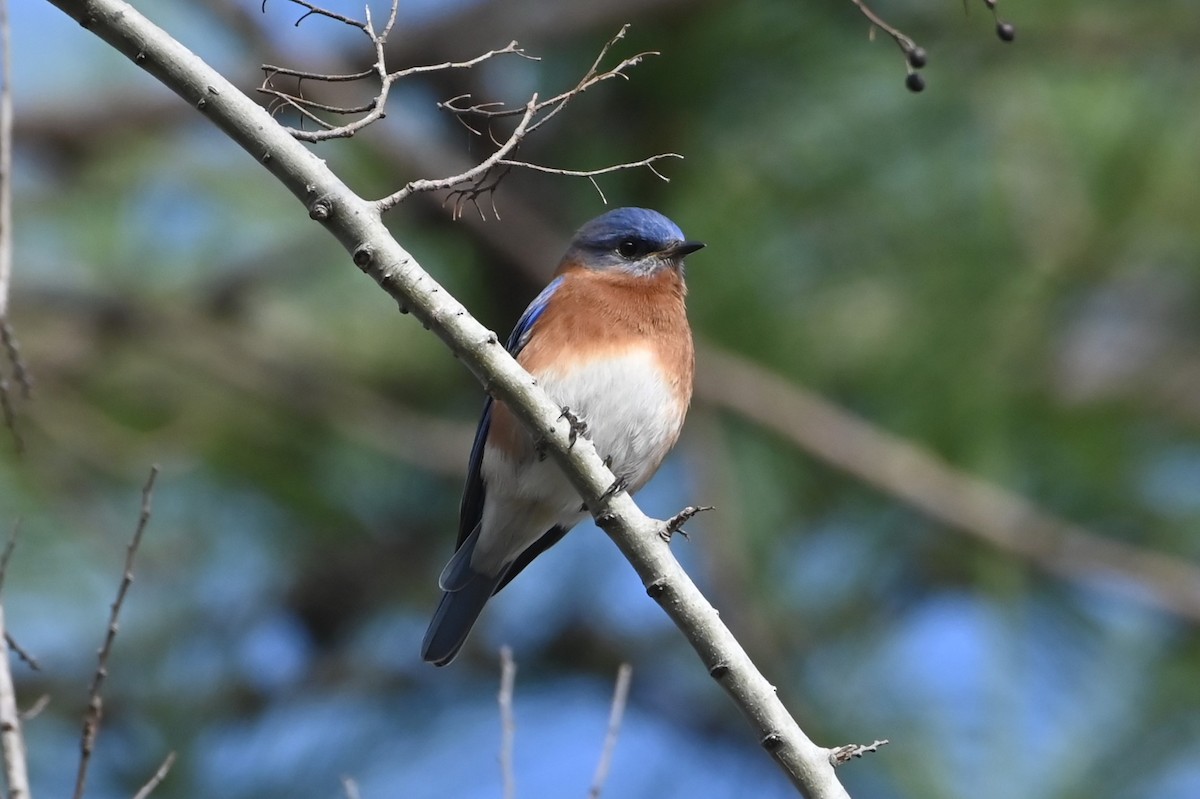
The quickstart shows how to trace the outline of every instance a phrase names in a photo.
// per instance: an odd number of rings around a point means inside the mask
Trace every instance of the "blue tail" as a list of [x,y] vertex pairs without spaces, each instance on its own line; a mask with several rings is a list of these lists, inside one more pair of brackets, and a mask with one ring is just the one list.
[[439,581],[444,593],[431,621],[422,644],[422,658],[438,667],[450,663],[458,653],[486,603],[505,576],[507,569],[503,569],[496,575],[483,574],[471,568],[470,562],[479,534],[477,526],[448,563]]

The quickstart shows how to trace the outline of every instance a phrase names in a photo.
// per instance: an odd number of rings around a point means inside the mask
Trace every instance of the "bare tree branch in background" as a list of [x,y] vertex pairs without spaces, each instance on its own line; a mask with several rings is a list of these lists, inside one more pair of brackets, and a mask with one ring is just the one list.
[[325,164],[275,123],[266,112],[186,48],[121,0],[50,0],[57,6],[194,106],[282,182],[306,208],[311,219],[320,222],[351,254],[355,264],[440,338],[498,400],[507,404],[562,468],[597,521],[631,562],[649,593],[687,637],[710,675],[724,688],[751,724],[757,739],[799,791],[813,799],[839,799],[848,796],[835,775],[829,749],[814,744],[801,729],[718,614],[693,583],[659,535],[664,524],[643,514],[626,492],[610,492],[615,478],[586,437],[577,439],[560,409],[501,345],[497,336],[474,320],[464,307],[430,277],[385,228],[379,206],[353,193]]
[[[11,670],[11,662],[6,649],[0,657],[0,757],[3,761],[3,766],[9,799],[29,799],[30,793],[27,770],[26,747],[21,727],[22,716],[18,710]],[[0,589],[2,589],[9,562],[15,547],[20,525],[15,525],[0,558]],[[9,639],[4,617],[3,603],[0,601],[0,638]]]
[[[87,709],[85,713],[80,745],[81,755],[76,777],[73,799],[82,799],[84,793],[93,750],[103,716],[102,687],[108,675],[108,662],[118,630],[119,616],[129,589],[133,581],[133,565],[150,517],[154,485],[159,471],[158,466],[153,466],[142,490],[142,502],[136,529],[127,549],[123,572],[115,600],[111,606],[109,619],[103,643],[97,654],[97,667],[89,687]],[[145,796],[162,780],[174,759],[172,753],[138,795]]]
[[[500,650],[500,684],[497,697],[501,726],[500,747],[498,759],[501,771],[504,799],[516,799],[517,794],[513,758],[516,728],[513,708],[517,667],[510,647],[504,645]],[[618,670],[606,733],[597,767],[588,792],[588,799],[598,799],[609,774],[613,754],[627,703],[632,671],[630,664],[622,663]]]
[[12,152],[13,126],[10,31],[7,0],[0,0],[0,351],[0,416],[13,441],[18,454],[25,448],[17,426],[14,399],[8,373],[16,380],[25,398],[31,394],[31,381],[21,356],[16,337],[8,318],[8,307],[11,284],[13,247],[12,226]]
[[1102,536],[1053,515],[1013,492],[955,469],[924,448],[882,430],[764,368],[711,346],[697,347],[697,396],[716,406],[733,411],[773,431],[807,451],[915,507],[953,529],[1029,561],[1054,574],[1078,581],[1094,581],[1099,577],[1115,577],[1132,589],[1132,593],[1184,618],[1200,623],[1200,568],[1183,560]]
[[[499,56],[512,55],[536,61],[514,42],[470,59],[389,71],[386,65],[385,45],[396,21],[399,0],[392,0],[388,18],[381,30],[376,31],[367,5],[365,22],[356,21],[307,2],[289,0],[308,9],[296,24],[315,13],[362,31],[370,41],[375,60],[368,69],[350,73],[321,73],[263,64],[264,80],[258,91],[272,98],[268,109],[273,116],[288,108],[318,128],[314,130],[291,127],[285,129],[300,141],[313,142],[350,137],[382,118],[392,86],[405,78],[428,73],[471,68]],[[460,95],[437,106],[451,112],[477,137],[485,134],[471,123],[480,120],[496,150],[481,162],[453,176],[413,180],[401,189],[377,201],[380,212],[386,212],[415,193],[454,189],[446,199],[452,203],[454,218],[458,218],[469,204],[483,214],[477,200],[492,195],[510,168],[524,168],[556,175],[589,178],[603,200],[604,196],[594,177],[621,170],[646,167],[660,180],[669,181],[653,164],[658,160],[683,157],[675,153],[659,154],[635,161],[588,170],[572,170],[533,164],[514,157],[523,140],[563,110],[569,102],[596,85],[615,78],[627,79],[627,71],[658,52],[647,51],[623,59],[611,68],[601,67],[613,46],[624,38],[630,26],[625,25],[602,48],[593,63],[573,88],[540,102],[536,94],[522,106],[514,108],[495,102],[468,103],[470,95]],[[308,98],[302,95],[303,82],[354,83],[370,78],[378,79],[379,91],[367,103],[352,106],[334,105]],[[515,117],[519,121],[510,132],[499,138],[491,126],[494,120]],[[283,91],[274,85],[277,77],[294,78],[296,89]],[[328,121],[321,115],[358,116],[352,121],[339,125]],[[492,215],[499,216],[493,201]]]
[[[916,44],[914,40],[897,28],[886,21],[867,4],[866,0],[849,0],[871,24],[870,34],[873,40],[876,30],[881,30],[894,40],[904,55],[906,64],[906,85],[914,94],[923,91],[926,84],[919,70],[926,66],[928,58],[925,49]],[[1015,38],[1015,27],[1011,24],[1000,20],[996,12],[997,0],[983,0],[984,5],[990,10],[996,23],[997,36],[1004,42],[1012,42]],[[967,8],[967,0],[964,0],[964,12]]]
[[628,700],[632,674],[632,667],[627,663],[621,663],[618,670],[605,740],[588,795],[589,799],[599,799],[610,770],[612,760]]
[[164,759],[157,770],[145,784],[134,794],[133,799],[147,799],[154,790],[164,781],[175,761],[176,757],[176,752],[170,752]]
[[501,723],[501,736],[500,749],[498,758],[502,777],[504,799],[516,799],[516,786],[513,759],[516,726],[513,708],[513,702],[517,667],[510,647],[505,646],[500,649],[501,676],[498,694],[498,705]]

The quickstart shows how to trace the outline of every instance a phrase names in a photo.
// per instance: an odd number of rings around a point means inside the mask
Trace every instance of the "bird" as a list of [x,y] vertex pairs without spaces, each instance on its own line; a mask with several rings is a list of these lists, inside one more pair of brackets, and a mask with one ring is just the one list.
[[[587,434],[618,480],[613,487],[635,492],[651,478],[678,439],[692,395],[695,351],[686,311],[685,257],[706,245],[686,239],[679,226],[655,210],[627,207],[608,211],[578,228],[550,281],[524,311],[508,339],[506,348],[563,410],[575,432]],[[580,495],[503,402],[488,397],[476,432],[461,502],[457,548],[438,578],[442,595],[422,644],[422,659],[440,667],[453,661],[489,599],[588,515]]]

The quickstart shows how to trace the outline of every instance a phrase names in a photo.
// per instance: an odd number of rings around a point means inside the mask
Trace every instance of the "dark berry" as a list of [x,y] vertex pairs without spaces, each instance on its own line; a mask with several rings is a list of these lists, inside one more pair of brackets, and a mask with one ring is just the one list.
[[924,90],[925,86],[925,82],[922,76],[916,72],[912,72],[907,75],[905,83],[906,86],[911,92],[918,93]]
[[910,66],[915,69],[919,69],[925,67],[927,62],[927,55],[925,50],[918,46],[914,46],[907,54],[907,59]]
[[1002,41],[1011,42],[1015,39],[1015,28],[1012,24],[1005,22],[997,23],[997,35]]

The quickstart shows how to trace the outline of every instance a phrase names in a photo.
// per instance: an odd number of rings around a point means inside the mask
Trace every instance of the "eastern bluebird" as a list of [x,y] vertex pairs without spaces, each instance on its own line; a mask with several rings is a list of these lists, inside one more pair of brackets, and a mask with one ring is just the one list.
[[[653,210],[622,207],[603,214],[579,229],[559,264],[553,279],[522,314],[507,343],[508,350],[570,416],[574,427],[585,430],[624,488],[634,492],[648,482],[678,438],[692,393],[694,364],[693,343],[685,308],[684,257],[705,245],[685,239],[678,225]],[[504,403],[487,398],[473,445],[461,507],[457,550],[438,578],[443,594],[421,646],[424,660],[440,666],[449,663],[457,654],[488,599],[586,516],[579,495],[557,466],[543,458],[536,443]]]

